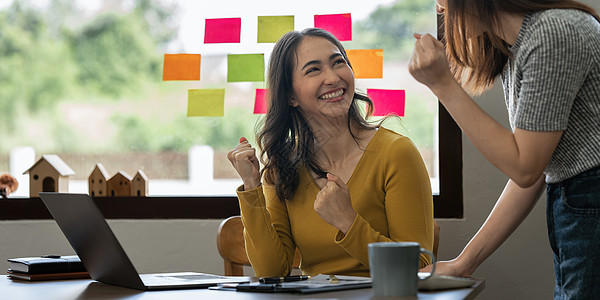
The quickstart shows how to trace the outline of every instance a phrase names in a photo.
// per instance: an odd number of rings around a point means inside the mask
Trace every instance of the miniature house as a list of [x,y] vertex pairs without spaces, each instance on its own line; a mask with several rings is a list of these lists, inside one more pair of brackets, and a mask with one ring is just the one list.
[[39,197],[39,192],[68,192],[69,176],[76,174],[62,159],[56,155],[52,154],[44,155],[31,167],[22,174],[29,174],[30,182],[30,197]]
[[94,168],[88,178],[88,183],[89,195],[93,197],[107,197],[107,181],[109,177],[108,173],[102,164],[98,163]]
[[131,178],[126,172],[120,171],[112,177],[107,181],[107,188],[108,196],[131,196]]
[[139,170],[133,178],[131,184],[132,196],[147,196],[148,194],[148,179],[146,175],[142,170]]

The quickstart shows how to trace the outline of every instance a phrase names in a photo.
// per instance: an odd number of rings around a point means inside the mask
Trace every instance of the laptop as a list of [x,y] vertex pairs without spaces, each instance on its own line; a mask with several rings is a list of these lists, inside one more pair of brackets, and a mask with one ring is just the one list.
[[197,288],[204,288],[224,283],[236,283],[249,282],[251,277],[232,277],[203,273],[189,272],[146,274],[139,274],[91,197],[86,194],[53,193],[41,192],[40,197],[82,262],[92,279],[103,283],[141,290],[155,290]]

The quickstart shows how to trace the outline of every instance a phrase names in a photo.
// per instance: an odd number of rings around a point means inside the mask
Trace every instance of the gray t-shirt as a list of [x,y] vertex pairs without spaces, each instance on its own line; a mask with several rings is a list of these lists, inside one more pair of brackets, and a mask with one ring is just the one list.
[[553,9],[540,12],[527,13],[516,42],[510,49],[514,56],[508,61],[502,74],[502,78],[511,127],[532,131],[554,131],[565,130],[545,170],[547,184],[559,182],[600,165],[600,23],[592,16],[579,10],[561,9]]

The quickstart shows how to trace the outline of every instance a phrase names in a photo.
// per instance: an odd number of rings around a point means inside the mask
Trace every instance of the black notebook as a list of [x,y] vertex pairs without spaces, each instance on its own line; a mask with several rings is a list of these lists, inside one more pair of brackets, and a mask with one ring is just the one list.
[[69,256],[58,256],[36,257],[30,257],[14,258],[8,259],[9,265],[9,269],[14,272],[33,274],[67,273],[74,272],[86,272],[85,268],[78,256],[74,255]]

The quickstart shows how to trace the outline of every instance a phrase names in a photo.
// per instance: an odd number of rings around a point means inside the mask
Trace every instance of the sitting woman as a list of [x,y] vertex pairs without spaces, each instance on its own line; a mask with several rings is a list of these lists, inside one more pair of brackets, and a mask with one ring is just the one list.
[[[288,32],[275,45],[270,59],[268,81],[268,94],[269,108],[257,138],[264,169],[260,169],[255,149],[245,138],[227,156],[243,181],[237,192],[241,211],[247,253],[257,276],[283,276],[291,273],[296,247],[302,256],[300,268],[306,275],[327,274],[369,276],[368,244],[373,242],[416,241],[424,248],[432,250],[434,235],[433,206],[429,176],[421,156],[414,144],[406,137],[379,126],[370,125],[361,114],[361,101],[367,104],[367,119],[372,112],[373,104],[369,98],[356,92],[354,74],[343,47],[333,35],[321,29],[310,28],[300,32]],[[420,268],[430,263],[428,256],[420,256]]]

